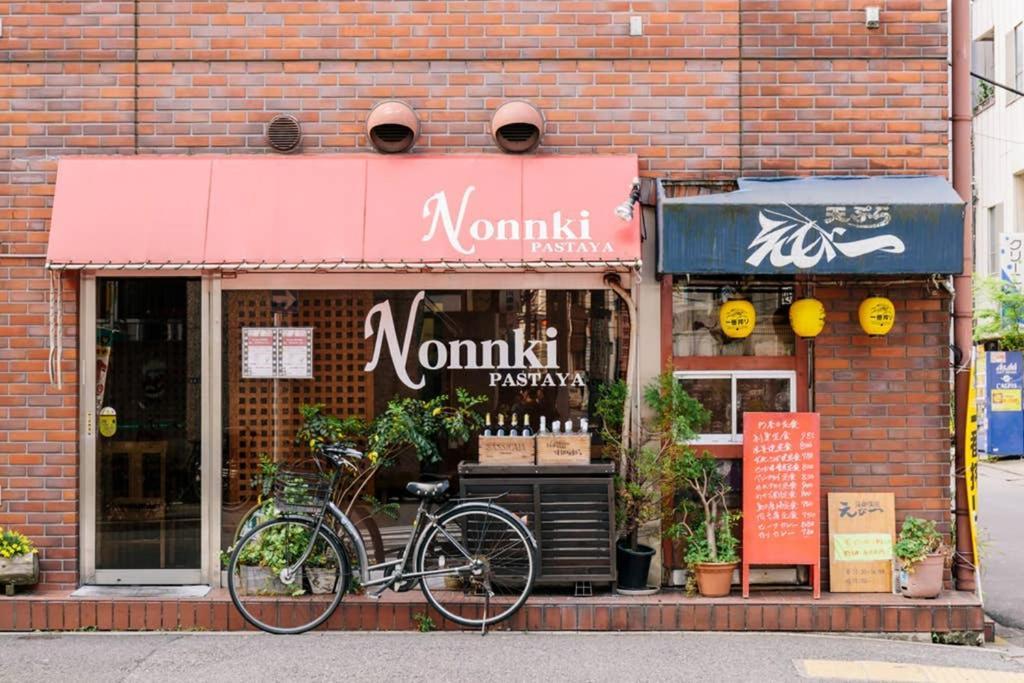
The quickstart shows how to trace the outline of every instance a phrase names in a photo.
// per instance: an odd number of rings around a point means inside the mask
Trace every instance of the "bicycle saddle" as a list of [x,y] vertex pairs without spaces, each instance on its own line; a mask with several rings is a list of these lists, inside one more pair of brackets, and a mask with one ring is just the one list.
[[446,493],[449,487],[449,480],[443,480],[438,482],[409,482],[406,487],[408,492],[420,498],[434,499],[439,497]]

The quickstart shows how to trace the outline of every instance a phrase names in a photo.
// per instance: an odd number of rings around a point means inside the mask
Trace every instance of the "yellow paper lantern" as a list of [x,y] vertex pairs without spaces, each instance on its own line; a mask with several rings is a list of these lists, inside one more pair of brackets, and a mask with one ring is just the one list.
[[756,315],[754,307],[748,300],[729,300],[721,306],[719,318],[721,328],[724,334],[730,338],[741,339],[750,336],[755,326],[756,320]]
[[859,321],[863,330],[870,336],[881,336],[887,334],[893,327],[895,320],[895,311],[893,303],[885,297],[871,297],[864,300],[859,306],[858,313]]
[[820,334],[824,327],[826,318],[825,306],[818,300],[814,298],[803,298],[792,303],[789,310],[789,318],[790,324],[795,334],[803,338],[813,338]]

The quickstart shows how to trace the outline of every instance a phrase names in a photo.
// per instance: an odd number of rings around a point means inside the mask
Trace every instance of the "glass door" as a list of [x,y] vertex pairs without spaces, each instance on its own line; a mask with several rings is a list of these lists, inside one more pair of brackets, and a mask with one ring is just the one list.
[[100,583],[144,584],[200,582],[202,561],[202,441],[201,426],[202,396],[202,288],[200,279],[158,278],[98,278],[96,282],[95,372],[96,430],[95,434],[94,581]]

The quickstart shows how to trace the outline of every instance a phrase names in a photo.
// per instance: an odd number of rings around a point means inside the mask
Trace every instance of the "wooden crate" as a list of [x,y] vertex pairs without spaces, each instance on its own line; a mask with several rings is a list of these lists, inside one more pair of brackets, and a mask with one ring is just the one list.
[[480,464],[497,465],[534,465],[535,459],[535,438],[531,436],[504,436],[500,437],[490,436],[479,436],[479,460]]
[[537,465],[590,465],[591,440],[589,435],[583,434],[579,435],[537,435],[537,453],[536,457]]

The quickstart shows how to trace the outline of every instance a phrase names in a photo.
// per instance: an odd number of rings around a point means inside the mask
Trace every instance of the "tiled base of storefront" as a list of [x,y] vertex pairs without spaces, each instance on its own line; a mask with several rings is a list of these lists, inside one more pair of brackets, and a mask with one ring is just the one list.
[[[974,594],[948,591],[936,600],[909,600],[897,595],[825,594],[818,600],[803,592],[760,592],[745,600],[737,595],[719,599],[691,598],[677,592],[664,592],[655,596],[629,597],[606,594],[583,598],[554,595],[535,595],[519,613],[499,629],[549,631],[742,630],[889,633],[923,633],[961,631],[982,632],[984,616],[980,603]],[[67,593],[38,593],[0,598],[0,631],[67,630],[242,630],[248,628],[231,603],[226,591],[216,589],[203,599],[155,600],[146,598],[102,599],[71,598]],[[442,630],[459,630],[458,626],[443,620],[427,606],[420,593],[388,594],[378,602],[361,596],[347,597],[324,628],[343,630],[415,630],[415,615],[428,613]]]

